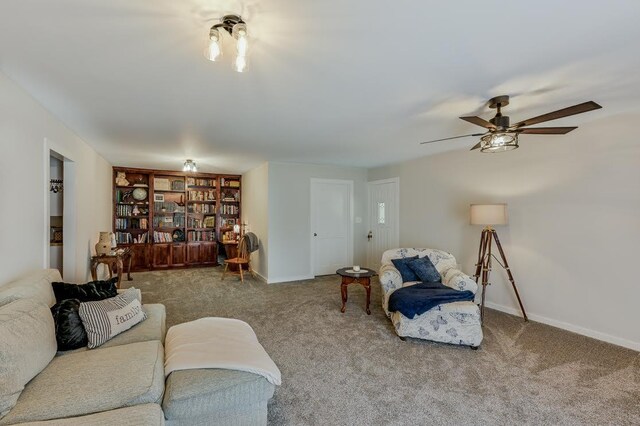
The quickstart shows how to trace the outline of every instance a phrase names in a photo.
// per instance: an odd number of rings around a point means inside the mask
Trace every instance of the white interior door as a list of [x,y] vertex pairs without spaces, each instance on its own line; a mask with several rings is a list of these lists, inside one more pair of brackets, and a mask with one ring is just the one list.
[[353,234],[352,225],[353,203],[353,181],[311,179],[311,250],[313,275],[323,275],[334,274],[337,269],[353,264]]
[[383,252],[389,249],[398,248],[399,244],[399,178],[394,178],[378,181],[373,181],[368,183],[369,216],[370,230],[368,238],[368,266],[376,270],[379,270]]

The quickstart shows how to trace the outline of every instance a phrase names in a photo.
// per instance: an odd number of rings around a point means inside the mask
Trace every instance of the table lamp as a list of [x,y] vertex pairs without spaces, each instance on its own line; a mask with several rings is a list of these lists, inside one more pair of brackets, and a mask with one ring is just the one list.
[[[475,275],[476,284],[481,277],[482,292],[481,311],[481,318],[484,319],[485,296],[487,287],[489,284],[489,275],[491,271],[493,257],[505,269],[514,291],[525,321],[529,321],[518,292],[515,282],[497,233],[493,226],[502,226],[508,224],[507,208],[507,204],[471,204],[470,209],[470,221],[471,225],[480,225],[484,226],[481,236]],[[492,252],[492,242],[495,241],[501,260],[496,257]]]

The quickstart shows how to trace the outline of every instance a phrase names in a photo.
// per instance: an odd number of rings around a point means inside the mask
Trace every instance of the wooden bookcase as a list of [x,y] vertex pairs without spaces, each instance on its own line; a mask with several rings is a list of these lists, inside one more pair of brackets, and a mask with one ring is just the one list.
[[[113,229],[119,246],[131,247],[133,254],[132,271],[189,267],[216,266],[218,262],[218,243],[234,241],[237,236],[232,225],[240,223],[241,200],[240,176],[181,172],[163,170],[113,167]],[[126,181],[122,180],[122,172]]]

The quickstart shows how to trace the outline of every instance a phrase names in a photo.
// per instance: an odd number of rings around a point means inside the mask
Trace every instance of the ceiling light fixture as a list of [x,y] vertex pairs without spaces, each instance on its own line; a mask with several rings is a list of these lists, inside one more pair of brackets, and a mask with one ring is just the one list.
[[188,159],[184,162],[183,171],[186,172],[193,172],[193,173],[197,172],[196,162],[190,159]]
[[516,149],[518,148],[518,134],[514,132],[496,132],[485,135],[481,139],[480,146],[481,152],[496,153]]
[[234,67],[237,72],[244,72],[247,67],[247,53],[249,45],[248,40],[248,32],[246,24],[239,15],[225,15],[218,24],[213,25],[210,29],[208,46],[205,52],[205,57],[211,61],[216,61],[222,54],[222,50],[221,46],[223,33],[221,29],[230,35],[236,42],[236,58],[234,62]]

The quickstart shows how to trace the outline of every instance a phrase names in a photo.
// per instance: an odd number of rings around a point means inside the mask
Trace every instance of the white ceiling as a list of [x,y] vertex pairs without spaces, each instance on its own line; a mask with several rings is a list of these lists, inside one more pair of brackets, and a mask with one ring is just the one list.
[[[353,0],[347,1],[113,0],[1,0],[0,5],[0,69],[30,93],[113,164],[178,169],[185,158],[194,158],[203,171],[243,172],[266,160],[324,163],[370,167],[451,149],[467,149],[476,142],[471,139],[420,146],[419,141],[475,132],[481,129],[455,118],[469,113],[492,116],[482,103],[492,95],[507,94],[514,96],[507,111],[515,121],[587,100],[596,100],[605,109],[557,121],[553,125],[582,125],[577,131],[588,135],[590,123],[611,114],[640,113],[640,1],[463,1]],[[231,54],[214,64],[202,56],[209,27],[224,13],[241,13],[247,22],[252,39],[249,68],[243,75],[233,71]],[[544,143],[561,136],[528,136]]]

